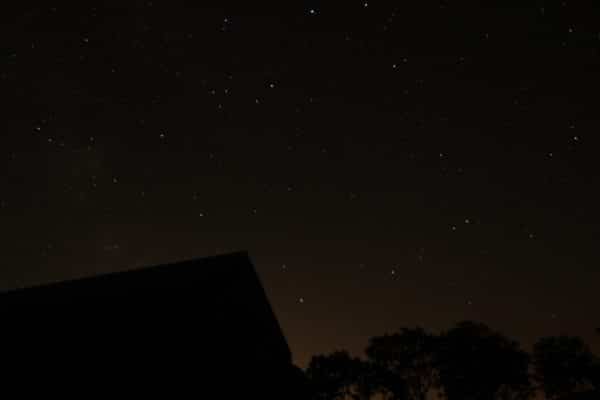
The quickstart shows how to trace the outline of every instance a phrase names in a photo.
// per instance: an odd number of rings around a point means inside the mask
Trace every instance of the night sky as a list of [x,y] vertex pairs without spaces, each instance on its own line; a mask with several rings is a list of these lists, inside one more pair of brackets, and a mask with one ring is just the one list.
[[599,350],[593,329],[600,326],[600,265],[597,244],[600,233],[598,162],[600,123],[600,7],[595,0],[560,1],[282,1],[274,5],[258,2],[116,1],[22,1],[3,6],[0,16],[0,289],[248,249],[300,366],[313,354],[345,348],[360,356],[370,336],[418,325],[436,332],[466,318],[484,322],[529,346],[537,337],[562,333],[580,335]]

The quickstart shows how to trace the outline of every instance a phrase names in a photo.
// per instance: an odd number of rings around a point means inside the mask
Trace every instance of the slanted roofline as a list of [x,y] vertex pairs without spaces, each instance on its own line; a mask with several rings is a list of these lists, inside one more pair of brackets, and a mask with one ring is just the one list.
[[223,262],[229,259],[232,261],[244,260],[253,265],[248,251],[244,250],[203,257],[197,257],[172,261],[166,263],[147,266],[138,266],[121,270],[89,275],[78,276],[74,278],[40,282],[28,285],[14,287],[9,289],[0,290],[0,298],[4,295],[25,290],[40,289],[54,287],[57,285],[73,285],[93,279],[101,279],[121,276],[123,274],[151,270],[170,268],[177,265],[201,262],[212,262],[216,261]]
[[[40,309],[72,311],[75,306],[87,314],[92,313],[115,315],[121,313],[120,308],[135,307],[135,313],[152,313],[146,309],[157,306],[180,313],[189,319],[200,321],[211,329],[224,330],[222,334],[237,335],[248,346],[266,351],[266,356],[292,363],[291,351],[265,291],[264,287],[247,251],[238,251],[230,253],[108,273],[14,289],[0,293],[0,308],[1,312],[40,313]],[[112,318],[103,316],[103,323],[111,324]]]

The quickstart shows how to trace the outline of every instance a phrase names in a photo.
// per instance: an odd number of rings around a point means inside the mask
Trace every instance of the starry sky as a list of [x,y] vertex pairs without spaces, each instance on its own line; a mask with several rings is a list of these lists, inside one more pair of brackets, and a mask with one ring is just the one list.
[[241,250],[250,252],[299,365],[304,366],[311,355],[343,347],[360,356],[369,337],[416,324],[436,332],[466,318],[482,321],[529,346],[539,336],[563,333],[580,335],[599,350],[593,329],[599,326],[600,265],[596,242],[600,235],[598,172],[600,65],[600,7],[596,1],[461,1],[288,1],[284,2],[98,1],[75,2],[15,1],[0,13],[0,107],[0,289]]

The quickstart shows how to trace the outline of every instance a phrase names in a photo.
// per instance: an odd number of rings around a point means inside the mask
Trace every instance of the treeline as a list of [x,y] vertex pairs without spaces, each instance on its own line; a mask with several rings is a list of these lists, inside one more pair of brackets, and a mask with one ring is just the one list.
[[581,338],[569,336],[543,337],[536,342],[531,353],[523,350],[517,342],[481,323],[464,320],[452,328],[439,334],[433,334],[421,328],[405,328],[396,333],[370,338],[365,351],[366,358],[352,357],[346,350],[337,350],[330,354],[313,356],[304,373],[308,379],[312,400],[366,400],[371,399],[400,400],[422,400],[434,398],[453,400],[519,400],[532,399],[542,393],[547,400],[600,400],[600,361]]

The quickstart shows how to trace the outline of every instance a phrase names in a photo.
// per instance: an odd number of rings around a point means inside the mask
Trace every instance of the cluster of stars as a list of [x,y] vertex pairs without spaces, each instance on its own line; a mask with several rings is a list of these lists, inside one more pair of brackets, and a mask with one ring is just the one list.
[[[433,281],[454,265],[502,274],[484,263],[515,265],[524,270],[551,263],[563,244],[575,248],[587,231],[570,229],[584,225],[594,196],[580,183],[591,175],[590,151],[596,127],[593,102],[576,90],[598,87],[586,68],[570,66],[585,59],[587,43],[599,44],[600,34],[562,14],[569,5],[537,7],[523,26],[501,13],[497,20],[485,13],[476,21],[469,20],[459,4],[442,3],[412,14],[412,6],[359,0],[335,11],[322,4],[297,9],[293,15],[258,19],[216,9],[189,16],[180,9],[170,23],[169,6],[148,2],[130,10],[123,5],[124,23],[99,6],[68,18],[60,31],[41,35],[29,27],[13,35],[21,40],[6,52],[0,78],[12,100],[2,105],[8,116],[2,148],[5,181],[0,189],[2,216],[30,218],[41,238],[33,246],[37,264],[59,264],[57,245],[45,245],[75,232],[90,232],[91,247],[127,263],[137,240],[145,253],[160,252],[150,241],[160,236],[169,256],[230,248],[231,243],[217,243],[217,231],[229,232],[232,244],[257,243],[255,251],[273,252],[272,273],[278,283],[291,285],[280,300],[315,312],[323,298],[307,284],[321,279],[324,268],[338,268],[332,291],[339,290],[345,277],[391,289],[395,300],[406,294],[407,281],[421,273]],[[440,284],[446,293],[457,294],[462,311],[487,304],[473,289],[472,274],[457,272]],[[290,256],[301,241],[304,251],[353,255],[341,267],[306,258],[302,265]],[[45,7],[49,17],[30,19],[52,25],[65,8]],[[116,238],[119,228],[140,225],[130,238]],[[555,305],[548,305],[543,318],[559,320]],[[422,14],[437,22],[428,26],[419,20]],[[370,288],[360,298],[378,295]],[[548,31],[536,29],[541,19]],[[58,218],[71,221],[62,228]]]

